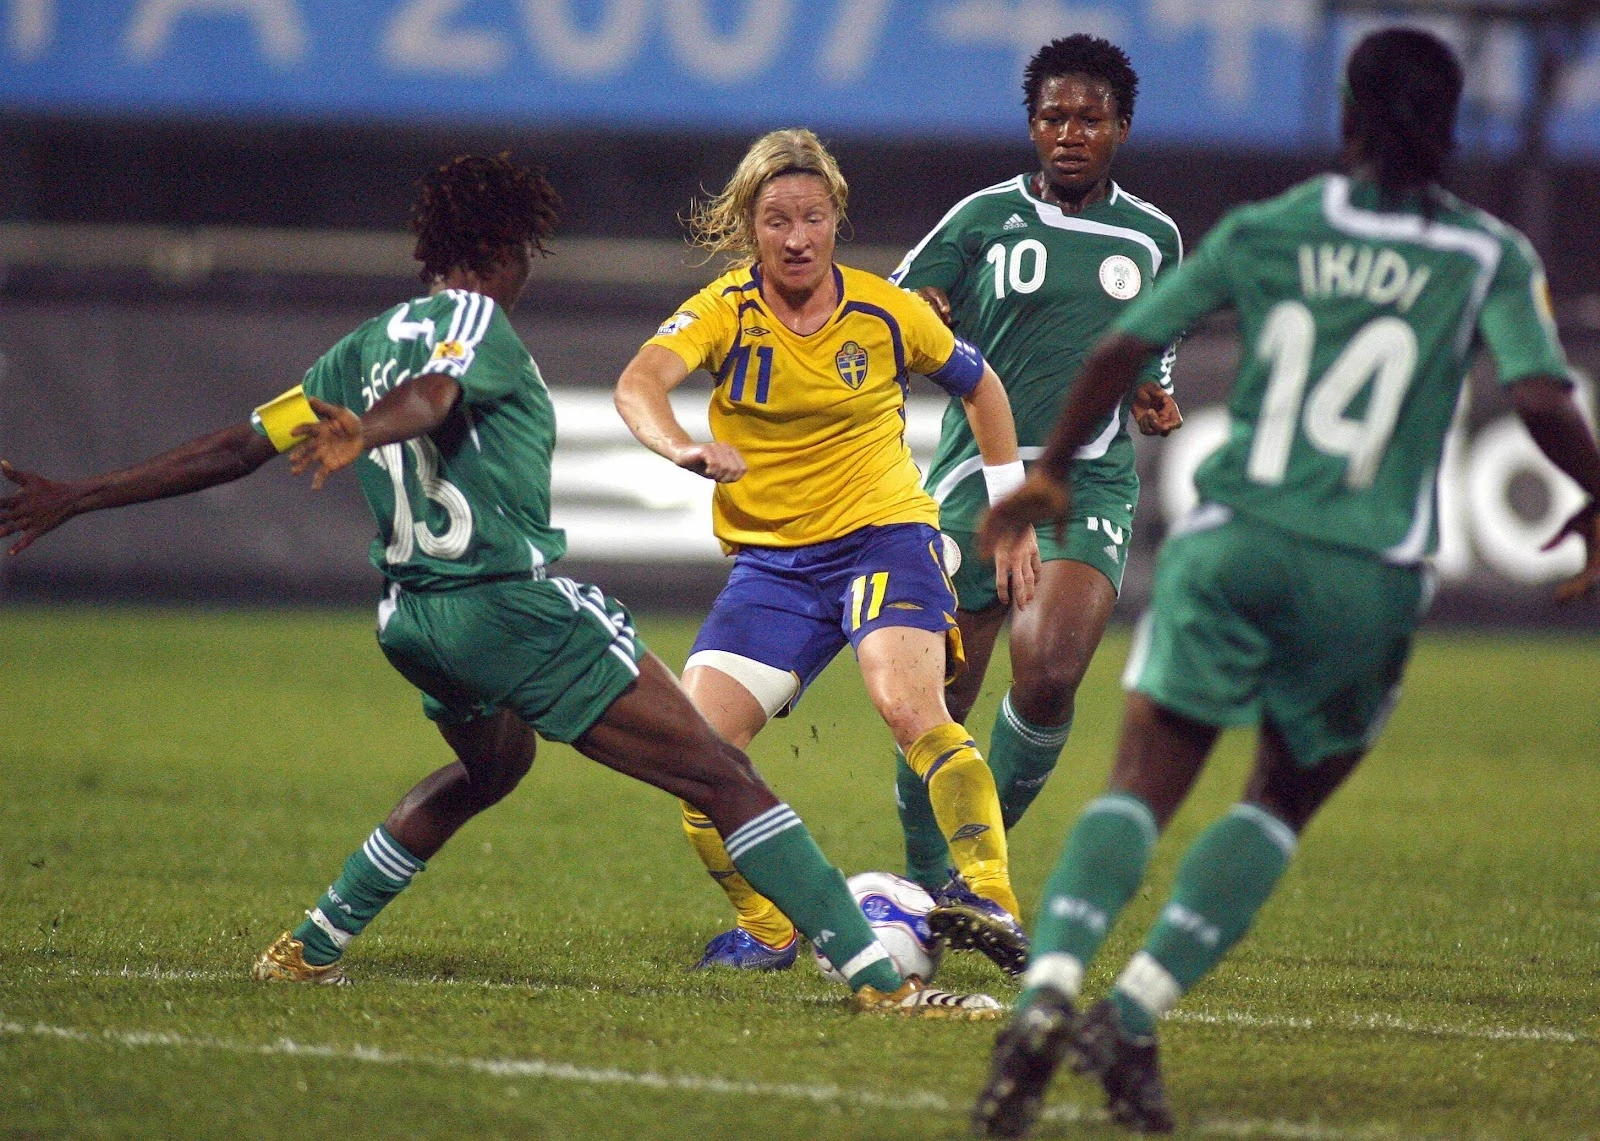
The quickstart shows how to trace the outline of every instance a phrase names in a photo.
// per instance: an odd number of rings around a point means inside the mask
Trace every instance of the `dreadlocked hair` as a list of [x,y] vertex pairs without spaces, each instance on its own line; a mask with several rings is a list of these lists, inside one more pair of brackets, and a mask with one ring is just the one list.
[[1348,131],[1358,146],[1361,157],[1373,167],[1383,202],[1394,204],[1407,192],[1422,191],[1427,201],[1429,187],[1436,182],[1453,147],[1456,117],[1463,86],[1463,71],[1453,52],[1440,40],[1427,32],[1410,28],[1389,28],[1369,35],[1358,44],[1345,69]]
[[1124,50],[1102,38],[1080,33],[1053,40],[1041,47],[1026,64],[1023,79],[1024,105],[1031,119],[1036,111],[1040,93],[1046,80],[1066,75],[1081,75],[1106,82],[1115,100],[1118,116],[1131,122],[1139,83],[1138,76]]
[[539,171],[515,163],[507,151],[496,156],[462,155],[448,161],[421,179],[420,195],[412,210],[411,229],[418,235],[413,256],[422,263],[421,279],[431,283],[459,267],[483,275],[492,271],[510,247],[530,242],[541,255],[549,254],[543,243],[553,235],[558,219],[559,197]]

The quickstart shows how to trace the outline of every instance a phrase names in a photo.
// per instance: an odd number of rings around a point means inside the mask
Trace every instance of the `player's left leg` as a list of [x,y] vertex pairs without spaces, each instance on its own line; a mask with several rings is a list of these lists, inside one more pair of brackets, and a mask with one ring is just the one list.
[[846,588],[841,627],[855,648],[867,691],[912,770],[926,787],[933,812],[964,882],[953,883],[928,920],[956,949],[979,949],[1012,973],[1020,969],[1026,958],[1026,937],[1016,919],[1019,908],[1011,885],[1004,827],[992,774],[966,728],[951,718],[945,700],[945,685],[965,663],[954,615],[956,598],[942,561],[939,534],[923,524],[873,527],[842,578]]

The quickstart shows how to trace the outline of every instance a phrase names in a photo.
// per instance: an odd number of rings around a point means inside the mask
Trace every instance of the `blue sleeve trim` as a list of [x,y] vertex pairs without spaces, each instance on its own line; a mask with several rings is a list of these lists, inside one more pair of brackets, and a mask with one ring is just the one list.
[[945,364],[928,378],[955,397],[966,397],[975,389],[983,377],[985,362],[979,350],[972,344],[957,335],[952,355]]

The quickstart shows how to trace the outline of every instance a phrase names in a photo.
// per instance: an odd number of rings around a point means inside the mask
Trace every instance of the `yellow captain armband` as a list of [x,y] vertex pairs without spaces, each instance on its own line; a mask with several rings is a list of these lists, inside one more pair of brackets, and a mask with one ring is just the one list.
[[303,385],[296,386],[255,409],[254,417],[264,429],[270,441],[280,453],[287,451],[299,443],[301,438],[293,435],[292,430],[299,425],[315,423],[318,418],[303,391]]

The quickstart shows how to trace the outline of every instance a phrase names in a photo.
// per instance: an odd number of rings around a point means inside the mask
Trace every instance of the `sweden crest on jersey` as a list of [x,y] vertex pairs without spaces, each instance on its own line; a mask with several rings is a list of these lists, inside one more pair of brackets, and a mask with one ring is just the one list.
[[859,389],[867,377],[869,360],[867,351],[853,340],[845,342],[836,355],[835,360],[837,370],[844,383],[852,389]]

